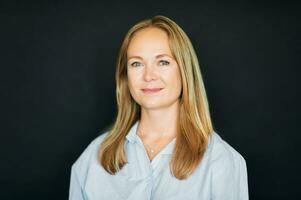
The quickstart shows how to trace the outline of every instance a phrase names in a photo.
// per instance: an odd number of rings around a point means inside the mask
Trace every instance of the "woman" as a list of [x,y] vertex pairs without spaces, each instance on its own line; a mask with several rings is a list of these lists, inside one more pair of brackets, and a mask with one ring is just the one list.
[[133,200],[186,200],[190,199],[217,200],[248,200],[247,168],[244,158],[218,135],[213,129],[205,90],[196,54],[189,39],[182,29],[172,20],[163,16],[156,16],[151,19],[143,20],[132,27],[126,35],[122,44],[117,61],[116,76],[116,88],[118,107],[117,117],[112,127],[94,140],[90,144],[72,166],[69,196],[69,200],[105,200],[120,200],[124,199]]

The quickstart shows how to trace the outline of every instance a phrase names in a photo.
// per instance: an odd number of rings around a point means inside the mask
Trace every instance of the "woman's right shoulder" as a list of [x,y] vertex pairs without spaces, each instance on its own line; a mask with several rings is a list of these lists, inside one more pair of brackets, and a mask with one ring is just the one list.
[[108,131],[106,131],[99,134],[99,135],[89,143],[76,160],[73,164],[71,169],[77,171],[78,174],[85,174],[87,169],[88,169],[88,166],[94,163],[98,162],[98,151],[101,144],[104,139],[108,133]]

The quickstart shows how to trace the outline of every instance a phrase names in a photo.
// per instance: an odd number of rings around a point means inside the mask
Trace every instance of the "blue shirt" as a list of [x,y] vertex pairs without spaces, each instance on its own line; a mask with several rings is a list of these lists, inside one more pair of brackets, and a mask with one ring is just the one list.
[[69,193],[69,200],[248,200],[248,186],[246,162],[244,158],[215,132],[210,136],[207,149],[202,160],[197,168],[190,177],[184,180],[179,180],[170,174],[169,162],[176,139],[175,138],[167,145],[150,161],[143,144],[136,131],[139,121],[137,121],[131,128],[126,137],[125,150],[127,156],[128,162],[119,172],[114,175],[107,173],[97,161],[98,151],[99,146],[107,133],[102,134],[93,140],[84,151],[72,166]]

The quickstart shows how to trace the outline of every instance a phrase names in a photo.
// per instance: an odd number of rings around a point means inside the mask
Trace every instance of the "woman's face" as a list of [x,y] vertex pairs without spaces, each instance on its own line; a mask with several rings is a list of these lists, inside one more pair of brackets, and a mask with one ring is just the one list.
[[172,56],[169,46],[167,33],[160,29],[154,27],[143,29],[137,32],[132,39],[128,47],[127,54],[128,61],[127,62],[127,69],[129,89],[132,96],[139,105],[144,109],[156,109],[165,108],[172,105],[178,101],[182,89],[181,78],[179,68],[177,63]]

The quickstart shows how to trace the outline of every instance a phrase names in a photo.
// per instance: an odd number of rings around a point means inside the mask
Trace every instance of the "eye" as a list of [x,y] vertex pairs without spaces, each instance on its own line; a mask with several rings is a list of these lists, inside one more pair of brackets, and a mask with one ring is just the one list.
[[165,60],[160,60],[159,63],[160,61],[160,65],[169,65],[171,63]]
[[133,62],[131,65],[131,66],[136,67],[140,66],[142,64],[139,62]]

